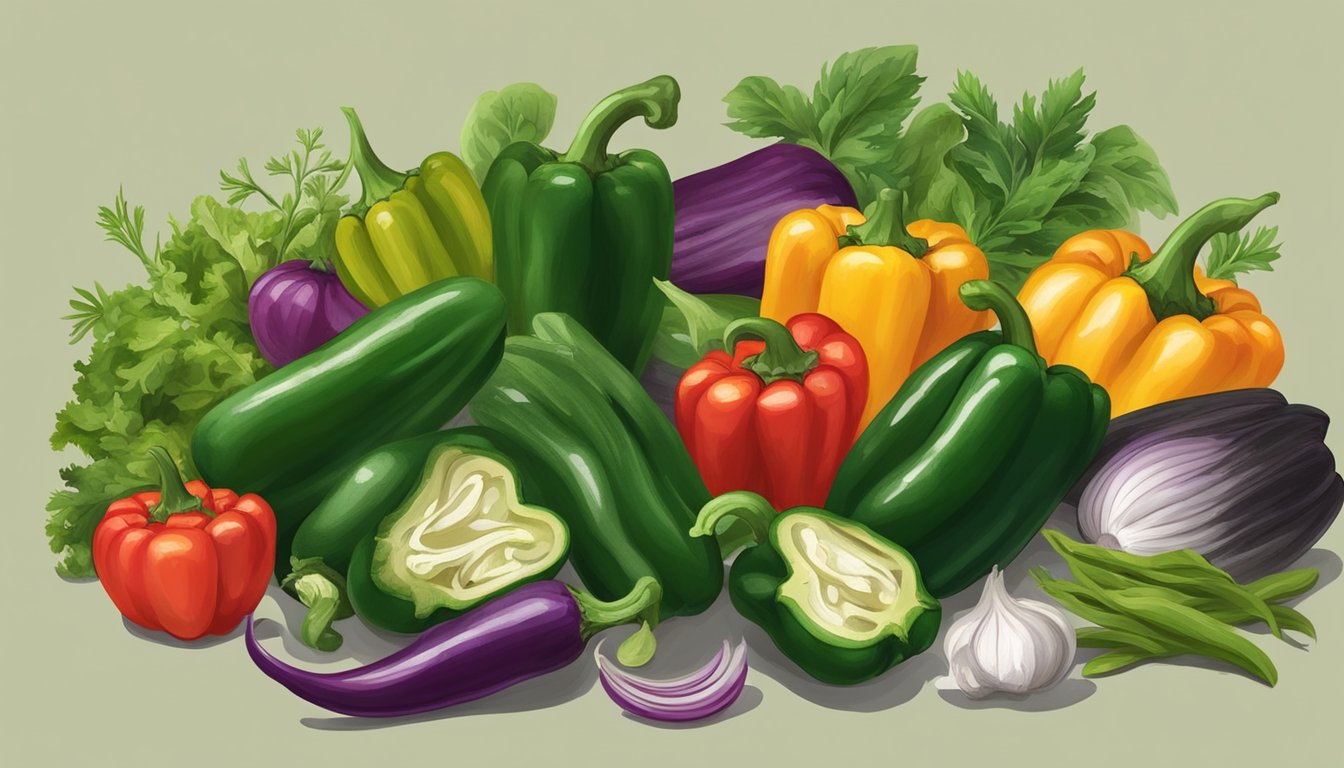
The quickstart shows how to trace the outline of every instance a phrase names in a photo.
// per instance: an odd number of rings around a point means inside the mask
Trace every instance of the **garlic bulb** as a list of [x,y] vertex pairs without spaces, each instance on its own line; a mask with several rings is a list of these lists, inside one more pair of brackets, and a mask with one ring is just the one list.
[[971,698],[978,699],[995,692],[1021,694],[1048,689],[1063,680],[1071,669],[1076,650],[1075,630],[1058,609],[1038,601],[1013,598],[1006,590],[1001,573],[996,566],[987,577],[980,601],[974,608],[953,623],[945,636],[944,651],[949,661],[950,675],[958,687]]

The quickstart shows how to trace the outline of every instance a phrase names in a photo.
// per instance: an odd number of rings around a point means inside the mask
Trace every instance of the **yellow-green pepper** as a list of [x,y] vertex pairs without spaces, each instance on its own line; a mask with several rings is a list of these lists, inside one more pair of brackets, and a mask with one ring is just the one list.
[[430,154],[418,168],[404,174],[387,166],[374,153],[354,109],[342,108],[351,126],[351,161],[363,185],[362,199],[337,223],[335,235],[337,273],[349,292],[371,309],[438,280],[467,274],[493,282],[492,238],[489,214],[479,189],[462,159],[446,151]]

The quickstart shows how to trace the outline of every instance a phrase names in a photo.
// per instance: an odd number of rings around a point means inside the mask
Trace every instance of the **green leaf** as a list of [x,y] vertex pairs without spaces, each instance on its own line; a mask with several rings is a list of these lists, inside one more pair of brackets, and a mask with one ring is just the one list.
[[1079,69],[1066,78],[1050,81],[1040,101],[1040,109],[1036,108],[1036,99],[1028,94],[1024,94],[1021,104],[1014,109],[1014,128],[1027,153],[1030,166],[1039,166],[1053,159],[1061,159],[1072,155],[1084,138],[1084,125],[1088,115],[1095,105],[1095,93],[1083,96],[1082,88],[1085,78],[1083,70]]
[[1281,244],[1275,242],[1278,235],[1278,227],[1265,227],[1261,226],[1253,235],[1218,233],[1210,241],[1210,252],[1206,259],[1206,273],[1209,278],[1235,280],[1237,275],[1253,271],[1273,271],[1272,263],[1280,258]]
[[729,128],[754,138],[766,138],[777,137],[789,143],[807,143],[820,151],[824,148],[818,143],[820,134],[817,118],[807,97],[795,86],[781,86],[770,77],[750,76],[741,80],[722,100],[727,103],[727,115],[734,120],[726,124]]
[[733,320],[759,315],[759,299],[728,294],[695,295],[683,291],[670,282],[656,279],[654,281],[668,300],[653,346],[653,354],[661,360],[683,369],[695,364],[710,350],[723,348],[723,331]]
[[1160,164],[1154,149],[1128,125],[1119,125],[1101,131],[1094,135],[1089,142],[1095,151],[1095,156],[1083,183],[1099,188],[1104,180],[1114,182],[1131,208],[1148,212],[1160,218],[1178,213],[1178,205],[1167,174]]
[[210,407],[271,371],[259,354],[247,326],[247,291],[256,277],[282,259],[303,255],[314,259],[327,256],[341,205],[344,163],[332,160],[320,143],[320,130],[298,131],[299,148],[266,163],[269,174],[288,178],[292,188],[274,196],[258,185],[244,196],[245,187],[257,181],[244,161],[237,175],[221,174],[236,201],[260,195],[273,209],[255,213],[204,195],[194,200],[186,223],[168,219],[173,233],[150,254],[143,246],[144,212],[130,206],[120,193],[113,205],[99,209],[98,220],[110,239],[132,251],[147,267],[146,283],[108,292],[95,283],[95,292],[77,288],[71,304],[76,330],[93,338],[88,357],[75,363],[74,398],[57,413],[51,437],[52,448],[77,447],[89,461],[69,466],[60,473],[65,485],[49,499],[46,531],[53,551],[62,555],[56,569],[66,576],[94,576],[90,548],[93,531],[110,501],[145,487],[156,475],[146,452],[151,445],[162,445],[179,460],[187,477],[196,475],[189,451],[192,430]]
[[810,99],[795,86],[782,86],[771,78],[760,76],[745,77],[723,100],[728,103],[729,128],[756,138],[774,137],[813,148],[829,158],[852,184],[862,208],[874,199],[876,190],[890,186],[903,124],[919,101],[916,95],[924,79],[915,74],[917,47],[908,45],[865,48],[845,53],[824,66]]
[[1011,125],[1000,121],[997,103],[986,86],[970,72],[960,72],[948,100],[961,115],[967,139],[947,153],[945,164],[955,178],[937,178],[921,213],[959,222],[985,253],[991,268],[991,278],[1017,291],[1033,267],[1047,260],[1064,240],[1084,230],[1098,228],[1135,228],[1138,209],[1161,216],[1175,210],[1174,194],[1152,148],[1125,125],[1108,129],[1086,139],[1086,121],[1096,102],[1095,94],[1083,94],[1084,73],[1080,70],[1064,78],[1050,82],[1039,99],[1027,93],[1015,107]]
[[936,104],[925,108],[915,115],[904,135],[897,141],[894,162],[889,172],[894,182],[888,186],[904,190],[913,204],[919,218],[950,218],[952,196],[966,186],[957,184],[958,177],[945,164],[946,155],[965,138],[966,132],[959,115],[948,105]]
[[469,112],[461,132],[460,144],[462,157],[479,183],[483,181],[490,166],[499,152],[511,143],[525,141],[539,144],[545,140],[552,127],[557,107],[557,97],[535,83],[513,83],[497,91],[488,91],[479,96]]
[[830,65],[823,65],[820,78],[814,88],[812,103],[824,151],[837,165],[860,168],[890,159],[903,124],[918,102],[917,92],[925,79],[915,74],[918,50],[915,45],[866,48],[842,54]]

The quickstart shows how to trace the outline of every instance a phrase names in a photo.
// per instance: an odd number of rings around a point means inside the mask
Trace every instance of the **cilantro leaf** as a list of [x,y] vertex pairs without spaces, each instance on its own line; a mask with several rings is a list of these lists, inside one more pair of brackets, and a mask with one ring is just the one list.
[[540,143],[548,136],[554,121],[557,105],[557,97],[535,83],[513,83],[497,91],[487,91],[476,99],[461,130],[460,144],[462,157],[478,182],[482,182],[494,159],[505,146],[518,141]]
[[1094,148],[1096,153],[1085,181],[1100,185],[1105,180],[1112,181],[1131,209],[1143,210],[1160,217],[1178,213],[1178,206],[1167,174],[1160,164],[1154,149],[1128,125],[1118,125],[1096,133],[1089,142]]
[[766,138],[777,137],[786,142],[801,144],[822,151],[818,121],[807,96],[794,86],[782,86],[770,77],[752,76],[743,79],[722,99],[728,104],[727,115],[735,120],[727,124],[729,128],[754,138]]
[[1253,271],[1273,271],[1272,263],[1280,258],[1281,243],[1275,243],[1278,233],[1278,227],[1262,227],[1253,234],[1233,234],[1221,233],[1214,235],[1210,242],[1210,252],[1206,259],[1206,275],[1213,279],[1236,280],[1237,275]]
[[771,78],[760,76],[746,77],[724,97],[731,120],[727,127],[754,138],[774,137],[813,148],[830,159],[846,176],[863,206],[875,199],[877,191],[891,181],[903,124],[918,104],[917,92],[925,79],[915,74],[918,47],[908,45],[865,48],[843,54],[824,66],[810,98],[795,86],[783,86]]
[[1011,124],[1000,121],[997,103],[986,86],[970,72],[960,72],[948,99],[962,117],[967,139],[947,153],[945,163],[961,182],[944,179],[921,211],[935,212],[964,226],[990,262],[992,278],[1016,291],[1033,268],[1044,262],[1065,239],[1085,229],[1135,227],[1140,209],[1162,216],[1176,211],[1174,194],[1152,148],[1127,126],[1113,127],[1087,138],[1086,121],[1095,105],[1096,93],[1083,93],[1084,73],[1080,70],[1064,78],[1051,81],[1039,99],[1027,93],[1014,108]]

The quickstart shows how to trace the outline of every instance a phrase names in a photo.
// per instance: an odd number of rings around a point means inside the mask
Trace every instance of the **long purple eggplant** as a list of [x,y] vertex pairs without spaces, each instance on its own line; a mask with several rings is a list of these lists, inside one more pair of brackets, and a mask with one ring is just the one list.
[[726,293],[761,297],[766,247],[777,221],[792,211],[828,204],[856,206],[855,194],[842,173],[827,158],[810,148],[788,143],[777,143],[724,164],[677,180],[673,185],[676,209],[674,255],[669,279],[683,290],[693,293]]
[[602,629],[639,620],[661,599],[661,587],[651,576],[640,579],[628,596],[614,602],[601,602],[558,581],[543,581],[526,585],[426,631],[406,647],[378,661],[353,669],[331,673],[311,672],[286,664],[265,651],[255,638],[252,620],[247,622],[246,645],[252,660],[264,673],[310,703],[338,713],[363,717],[392,717],[428,712],[481,698],[518,683],[558,669],[575,661],[582,653],[589,638]]

